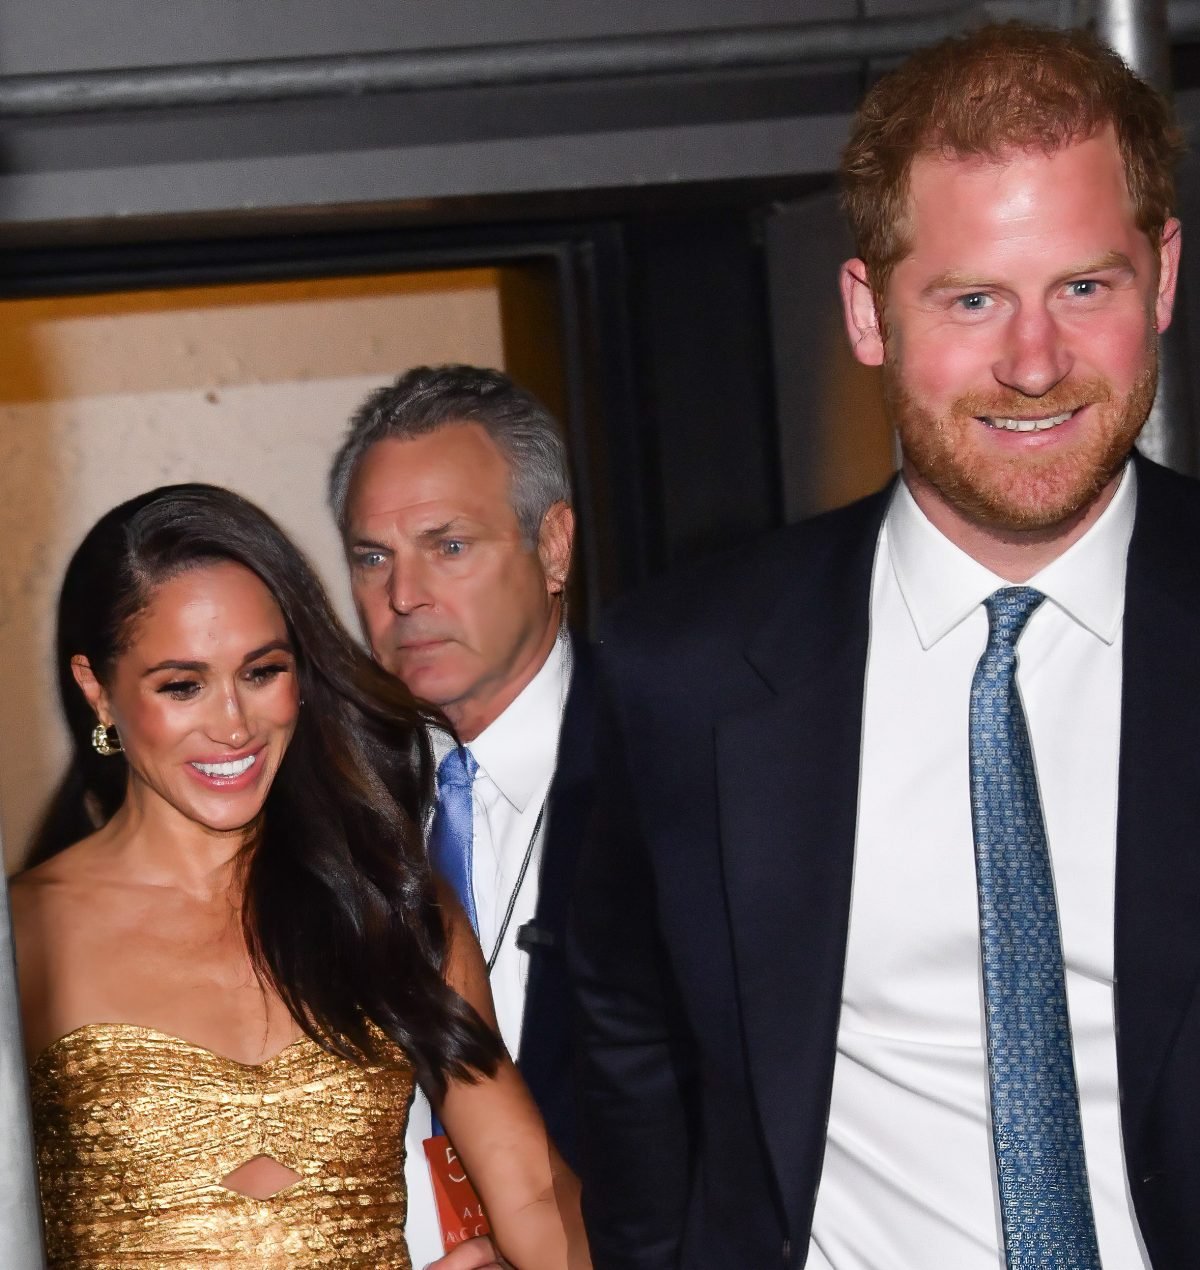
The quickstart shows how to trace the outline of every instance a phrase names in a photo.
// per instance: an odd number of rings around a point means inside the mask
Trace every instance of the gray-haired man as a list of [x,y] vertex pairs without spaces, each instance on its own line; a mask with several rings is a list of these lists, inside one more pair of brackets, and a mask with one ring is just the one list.
[[[469,753],[471,836],[463,858],[440,860],[435,821],[433,857],[458,888],[488,961],[501,1034],[529,1084],[560,1150],[570,1159],[573,1143],[567,1031],[568,1000],[561,938],[575,852],[590,801],[589,686],[583,659],[564,628],[564,598],[574,533],[569,474],[561,432],[544,406],[499,371],[453,365],[415,368],[368,398],[355,416],[330,473],[330,501],[345,543],[356,607],[375,658],[420,697],[443,709]],[[421,1098],[409,1118],[409,1240],[414,1266],[439,1255],[441,1245],[422,1145],[430,1130],[429,1107]],[[456,752],[449,737],[438,737],[439,799],[444,805]],[[569,689],[572,695],[571,731],[583,744],[562,735]]]

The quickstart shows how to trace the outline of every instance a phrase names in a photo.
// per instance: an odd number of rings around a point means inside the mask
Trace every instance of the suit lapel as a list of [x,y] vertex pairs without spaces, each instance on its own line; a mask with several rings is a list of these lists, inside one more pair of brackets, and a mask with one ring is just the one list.
[[573,663],[570,688],[561,729],[555,771],[549,792],[535,918],[521,930],[530,955],[529,970],[518,1062],[524,1072],[547,1049],[557,1058],[562,1047],[557,1033],[568,1030],[564,950],[566,926],[579,848],[584,837],[591,808],[594,773],[593,737],[595,708],[593,654],[586,642],[572,635]]
[[750,1077],[783,1206],[794,1235],[806,1229],[819,1180],[834,1061],[852,877],[871,573],[879,527],[887,501],[885,493],[842,514],[826,547],[805,558],[813,567],[805,574],[781,580],[788,595],[745,654],[765,685],[762,699],[722,719],[717,731],[718,794],[723,865]]
[[[788,583],[789,595],[746,651],[764,686],[762,698],[723,718],[716,731],[722,855],[748,1064],[764,1137],[794,1239],[807,1230],[819,1180],[834,1062],[853,868],[871,567],[885,496],[857,507],[812,567]],[[1115,912],[1116,1009],[1123,1130],[1130,1162],[1141,1160],[1140,1144],[1156,1081],[1182,1016],[1200,984],[1200,578],[1193,552],[1200,539],[1200,494],[1195,485],[1138,458],[1138,507],[1126,588]]]
[[1134,1160],[1151,1102],[1155,1081],[1200,974],[1200,786],[1197,744],[1200,733],[1200,580],[1194,560],[1195,543],[1200,542],[1200,498],[1194,485],[1141,460],[1138,464],[1138,509],[1130,551],[1126,596],[1115,916],[1118,1051],[1124,1132]]
[[535,918],[518,932],[518,942],[530,952],[518,1064],[558,1148],[570,1164],[575,1160],[575,1122],[571,1078],[571,999],[565,952],[567,918],[580,845],[584,838],[591,806],[594,774],[593,723],[595,713],[593,656],[586,642],[572,635],[573,663],[570,688],[560,735],[556,768],[549,794]]

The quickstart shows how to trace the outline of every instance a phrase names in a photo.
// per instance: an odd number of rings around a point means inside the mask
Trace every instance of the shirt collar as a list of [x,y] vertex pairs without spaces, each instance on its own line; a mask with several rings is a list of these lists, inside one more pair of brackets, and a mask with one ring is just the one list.
[[523,812],[532,798],[544,790],[554,771],[562,716],[570,675],[570,637],[562,631],[538,672],[509,706],[468,745],[481,768],[509,803],[519,812]]
[[[1010,585],[948,540],[923,514],[904,481],[900,480],[885,520],[883,532],[897,583],[923,648],[928,649],[952,630],[998,588]],[[1123,614],[1126,563],[1136,504],[1136,476],[1132,463],[1127,463],[1114,497],[1098,519],[1076,543],[1029,580],[1028,584],[1043,592],[1059,609],[1109,645],[1117,636]]]

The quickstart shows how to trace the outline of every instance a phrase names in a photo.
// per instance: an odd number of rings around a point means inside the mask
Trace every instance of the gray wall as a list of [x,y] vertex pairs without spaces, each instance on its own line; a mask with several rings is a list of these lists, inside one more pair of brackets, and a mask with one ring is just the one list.
[[[348,101],[131,114],[102,120],[77,118],[0,125],[0,234],[40,237],[100,218],[108,230],[138,234],[140,217],[359,206],[404,207],[431,199],[766,177],[826,169],[842,137],[859,81],[852,67],[803,74],[743,74],[542,88],[380,96]],[[667,0],[611,7],[578,0],[529,0],[500,6],[492,0],[353,0],[332,6],[324,0],[197,0],[173,6],[138,0],[81,5],[59,0],[9,0],[0,11],[0,73],[21,74],[441,47],[751,26],[855,17],[855,0]],[[919,0],[880,7],[920,10]]]

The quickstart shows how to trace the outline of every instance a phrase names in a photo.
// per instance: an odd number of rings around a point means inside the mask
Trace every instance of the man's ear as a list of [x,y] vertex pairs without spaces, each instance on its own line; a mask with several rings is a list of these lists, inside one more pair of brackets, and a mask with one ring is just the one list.
[[882,332],[882,316],[878,311],[865,262],[856,258],[842,264],[839,278],[845,326],[855,358],[864,365],[873,366],[881,365],[884,359],[884,344]]
[[1181,227],[1178,219],[1172,218],[1164,226],[1160,246],[1159,276],[1155,310],[1156,329],[1161,335],[1171,323],[1179,272],[1181,249]]
[[107,694],[94,672],[87,657],[81,654],[72,656],[70,663],[73,676],[98,719],[107,726],[113,723],[108,703]]
[[540,563],[546,578],[547,591],[552,595],[562,594],[565,590],[570,567],[575,529],[575,520],[572,508],[566,503],[560,500],[551,505],[544,515],[539,530],[537,549]]

